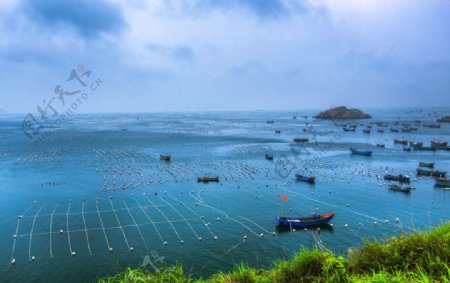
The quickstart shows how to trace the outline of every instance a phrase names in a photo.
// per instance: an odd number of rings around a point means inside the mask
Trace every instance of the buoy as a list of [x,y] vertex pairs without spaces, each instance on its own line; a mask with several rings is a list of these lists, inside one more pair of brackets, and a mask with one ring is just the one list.
[[202,237],[199,237],[198,240],[201,241],[202,241]]
[[348,224],[345,224],[344,227],[347,228],[348,228]]
[[35,261],[35,256],[33,256],[31,257],[32,261]]
[[73,251],[71,254],[73,256],[77,255],[75,254],[77,253]]
[[12,259],[11,262],[12,265],[15,265],[16,261],[15,259]]
[[17,237],[15,233],[13,236],[14,239]]
[[265,235],[262,233],[261,232],[260,237],[263,237]]
[[130,252],[133,252],[134,250],[134,248],[132,247],[130,247]]
[[63,234],[64,230],[63,232],[63,229],[60,229],[60,233]]
[[348,203],[345,205],[348,207],[351,205]]
[[272,232],[272,235],[275,236],[277,234],[274,232]]
[[108,250],[111,254],[113,252],[113,248],[112,247],[108,247]]
[[182,240],[179,242],[182,244],[184,244],[184,241]]
[[376,225],[377,225],[377,221],[372,222]]
[[400,221],[400,220],[397,216],[396,221],[398,224]]
[[383,222],[387,224],[389,221],[390,220],[386,220]]
[[168,244],[165,240],[165,242],[163,242],[163,245],[167,245]]
[[215,239],[213,240],[218,240],[218,237],[216,236],[212,237]]
[[247,239],[247,236],[243,236],[243,239]]
[[[295,232],[296,230],[297,229],[292,229],[292,232]],[[305,227],[305,232],[307,230]]]

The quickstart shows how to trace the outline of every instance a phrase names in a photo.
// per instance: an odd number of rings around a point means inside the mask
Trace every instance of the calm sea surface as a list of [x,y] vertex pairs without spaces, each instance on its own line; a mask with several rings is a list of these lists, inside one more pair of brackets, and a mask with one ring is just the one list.
[[[44,137],[37,147],[22,131],[23,115],[0,115],[0,279],[7,282],[95,282],[98,278],[113,274],[126,268],[143,266],[151,270],[179,262],[197,276],[207,276],[218,270],[228,270],[241,261],[259,267],[269,266],[273,260],[289,257],[301,248],[318,246],[342,254],[365,239],[381,239],[395,235],[401,231],[424,230],[450,220],[450,191],[435,187],[433,178],[415,176],[419,161],[435,162],[437,170],[450,171],[450,151],[404,151],[402,146],[393,144],[394,137],[429,144],[430,140],[450,141],[450,124],[444,124],[438,129],[424,127],[442,116],[450,115],[450,109],[430,110],[368,110],[374,119],[350,122],[359,124],[355,132],[344,132],[341,127],[346,121],[320,121],[310,118],[316,111],[144,114],[105,114],[72,116],[55,127],[40,129],[28,134],[33,138]],[[336,213],[331,225],[317,229],[291,231],[277,228],[274,221],[279,209],[283,215],[295,217],[332,211]],[[409,194],[389,191],[383,176],[386,172],[409,174],[415,189]],[[295,182],[295,172],[316,177],[316,185]],[[349,147],[373,151],[373,157],[351,156]],[[197,177],[218,176],[221,182],[206,184],[197,183]],[[393,133],[390,128],[401,129],[403,124],[410,124],[418,131]],[[364,128],[377,120],[388,127],[373,126],[370,134],[362,133]],[[309,143],[297,144],[292,141],[297,137],[308,137]],[[159,154],[171,155],[172,161],[168,163],[159,160]],[[266,152],[275,156],[273,161],[264,160]],[[287,201],[279,201],[278,194],[289,197]],[[385,148],[377,148],[374,144],[385,144]]]

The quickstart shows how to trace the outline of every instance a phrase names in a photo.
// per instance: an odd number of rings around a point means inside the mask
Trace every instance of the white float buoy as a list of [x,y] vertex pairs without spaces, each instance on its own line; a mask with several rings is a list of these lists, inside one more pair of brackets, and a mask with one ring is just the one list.
[[112,247],[108,247],[108,250],[111,254],[113,252],[113,248]]
[[64,230],[62,229],[60,229],[60,233],[63,234]]
[[70,254],[73,256],[77,255],[76,254],[76,252],[74,251]]
[[163,241],[163,245],[167,245],[169,243],[165,241],[164,243]]
[[182,244],[184,244],[184,241],[182,240],[179,242]]
[[275,236],[277,234],[274,232],[272,232],[272,235]]
[[15,265],[16,261],[15,259],[12,259],[11,262],[12,265]]
[[345,224],[344,227],[347,228],[348,228],[348,224]]
[[198,237],[198,240],[201,241],[202,241],[202,237]]
[[31,257],[32,261],[35,261],[35,256],[33,256]]
[[134,250],[134,248],[132,247],[130,247],[130,252],[133,252]]
[[213,240],[218,240],[218,237],[216,236],[212,237],[215,239]]
[[247,239],[247,238],[246,234],[244,237],[243,235],[243,239]]

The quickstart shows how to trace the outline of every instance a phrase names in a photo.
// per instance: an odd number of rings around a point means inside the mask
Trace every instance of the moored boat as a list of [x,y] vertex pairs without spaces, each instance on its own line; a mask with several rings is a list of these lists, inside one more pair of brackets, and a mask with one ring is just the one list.
[[299,143],[309,142],[309,139],[307,138],[294,138],[293,141]]
[[434,148],[440,149],[441,148],[446,148],[448,144],[448,142],[441,142],[433,141],[432,139],[431,143],[431,147]]
[[351,154],[356,155],[370,156],[372,155],[372,151],[360,151],[353,148],[350,148]]
[[403,147],[403,151],[411,152],[411,147]]
[[323,225],[329,223],[327,222],[331,221],[335,214],[334,212],[329,212],[331,213],[323,214],[324,215],[319,214],[315,214],[310,217],[299,218],[295,218],[279,216],[276,219],[276,223],[279,225],[283,226],[301,228],[305,228]]
[[219,180],[219,177],[198,177],[197,180],[197,182],[207,183],[212,182],[217,182],[218,184]]
[[450,179],[446,178],[435,178],[435,185],[437,186],[450,188]]
[[165,161],[170,162],[171,160],[171,156],[169,155],[160,155],[160,159],[161,161]]
[[402,175],[404,174],[395,175],[387,174],[384,176],[384,180],[393,181],[397,181],[401,183],[409,183],[410,181],[410,177],[407,175]]
[[295,174],[296,178],[296,181],[300,181],[305,182],[312,184],[315,184],[315,178],[314,176],[310,177],[304,176],[298,173]]
[[406,187],[395,185],[391,185],[390,187],[389,185],[389,190],[394,191],[402,192],[406,193],[410,193],[410,192],[413,187],[409,186],[404,186]]
[[417,175],[420,176],[424,176],[441,177],[439,178],[445,177],[447,172],[434,170],[426,170],[418,168],[417,171]]
[[409,142],[405,140],[395,139],[394,140],[394,144],[396,144],[407,145],[408,143]]
[[385,148],[385,144],[377,144],[375,145],[379,148]]
[[272,161],[273,159],[273,155],[269,154],[265,154],[265,159],[268,160]]
[[429,163],[423,162],[419,162],[419,166],[430,168],[434,168],[435,163]]

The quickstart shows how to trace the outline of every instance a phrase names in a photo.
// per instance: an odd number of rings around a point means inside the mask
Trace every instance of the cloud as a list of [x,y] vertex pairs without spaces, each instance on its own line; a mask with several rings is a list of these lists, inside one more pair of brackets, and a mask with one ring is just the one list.
[[150,51],[170,58],[179,61],[186,61],[191,62],[194,58],[194,53],[191,47],[183,45],[168,46],[154,43],[149,43],[146,45],[146,49]]
[[80,0],[79,1],[73,0],[56,1],[48,0],[27,0],[22,3],[22,7],[27,17],[33,21],[37,22],[47,27],[60,28],[71,28],[84,38],[93,38],[103,33],[115,33],[121,30],[125,25],[121,10],[117,6],[102,0],[98,1]]

